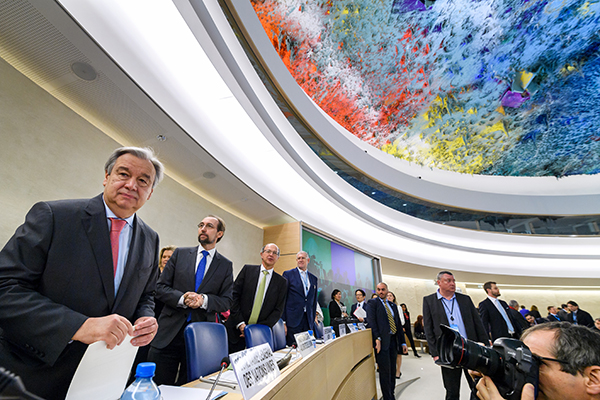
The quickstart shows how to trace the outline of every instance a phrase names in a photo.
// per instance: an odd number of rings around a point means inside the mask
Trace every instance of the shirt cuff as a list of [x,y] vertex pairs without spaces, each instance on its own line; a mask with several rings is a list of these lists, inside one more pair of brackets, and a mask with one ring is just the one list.
[[203,298],[203,303],[201,307],[202,309],[207,310],[208,304],[208,296],[205,294],[200,294]]
[[185,306],[184,299],[184,295],[182,295],[179,300],[177,306],[181,308],[188,308],[186,304]]

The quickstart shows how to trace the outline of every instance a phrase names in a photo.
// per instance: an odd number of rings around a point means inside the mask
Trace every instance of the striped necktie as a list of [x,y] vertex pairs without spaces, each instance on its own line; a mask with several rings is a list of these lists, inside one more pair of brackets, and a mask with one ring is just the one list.
[[394,317],[392,314],[389,304],[386,301],[386,310],[390,327],[391,333],[394,334],[397,332],[396,323],[395,325]]

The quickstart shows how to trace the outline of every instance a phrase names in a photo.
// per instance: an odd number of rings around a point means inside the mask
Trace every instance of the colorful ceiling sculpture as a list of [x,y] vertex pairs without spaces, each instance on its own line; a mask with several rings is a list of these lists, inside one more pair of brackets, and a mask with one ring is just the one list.
[[463,173],[514,176],[558,176],[600,173],[600,3],[581,0],[365,0],[253,0],[253,5],[276,50],[297,82],[318,105],[341,125],[361,139],[399,158],[425,166]]

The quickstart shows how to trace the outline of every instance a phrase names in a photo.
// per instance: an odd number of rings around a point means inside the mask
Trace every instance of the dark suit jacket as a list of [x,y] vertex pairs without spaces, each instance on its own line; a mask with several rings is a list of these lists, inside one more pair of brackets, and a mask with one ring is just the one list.
[[118,293],[114,294],[113,264],[108,224],[103,201],[100,195],[91,199],[44,202],[35,204],[26,216],[25,223],[19,227],[0,253],[0,328],[3,332],[0,338],[0,364],[21,376],[28,390],[47,398],[64,398],[76,368],[87,346],[79,342],[68,343],[88,317],[101,317],[115,313],[124,316],[132,322],[143,316],[153,316],[154,303],[153,298],[158,272],[158,235],[139,218],[135,217],[128,259]]
[[[580,325],[586,326],[592,328],[594,327],[594,320],[591,315],[587,312],[579,308],[576,314],[577,318],[577,324]],[[574,313],[572,312],[568,314],[568,321],[572,323],[574,322],[574,318],[573,317]]]
[[564,321],[559,317],[561,316],[556,315],[556,316],[549,313],[548,312],[547,321],[551,322]]
[[[354,314],[355,310],[356,311],[358,303],[354,303],[353,305],[352,303],[350,314],[349,314],[351,318],[357,318]],[[363,306],[365,310],[365,312],[367,311],[366,306],[367,308],[367,301],[364,301]],[[365,318],[363,323],[367,323],[367,318]]]
[[396,325],[397,333],[392,336],[390,332],[390,325],[387,313],[387,311],[380,298],[372,298],[367,303],[367,318],[369,326],[372,330],[373,346],[374,348],[376,344],[375,341],[379,336],[381,339],[381,349],[388,349],[390,345],[390,340],[396,340],[395,344],[391,343],[401,352],[400,346],[405,343],[403,328],[400,321],[398,309],[396,305],[388,302],[391,306],[394,316],[394,321]]
[[522,314],[518,311],[514,309],[509,307],[509,314],[512,318],[512,320],[516,322],[519,326],[522,332],[530,326],[529,324]]
[[[235,343],[239,341],[240,337],[240,332],[236,327],[239,323],[243,322],[247,323],[251,315],[260,274],[261,265],[244,265],[237,277],[234,283],[233,290],[233,297],[230,316],[225,324],[228,328],[229,340]],[[282,316],[285,304],[287,293],[287,281],[280,275],[273,271],[269,285],[264,295],[263,303],[258,317],[257,324],[267,325],[272,328]]]
[[[438,356],[437,342],[441,334],[440,323],[449,326],[448,319],[442,303],[437,297],[437,293],[432,294],[424,297],[423,302],[423,319],[425,334],[428,342],[430,353],[433,357]],[[482,323],[478,312],[469,296],[459,293],[455,293],[456,297],[456,304],[459,306],[465,327],[468,339],[478,342],[481,342],[487,345],[489,342],[489,338]]]
[[204,321],[215,322],[216,313],[227,311],[231,306],[233,281],[232,262],[216,251],[210,265],[197,291],[208,296],[208,310],[200,308],[194,309],[178,307],[179,300],[185,292],[195,292],[195,268],[198,246],[177,248],[167,263],[157,283],[157,298],[165,304],[158,321],[159,327],[156,337],[152,342],[152,346],[161,349],[167,346],[175,337],[186,322],[189,313],[191,312],[192,322]]
[[[478,308],[482,322],[492,341],[492,342],[501,337],[510,337],[507,324],[500,312],[489,298],[487,298],[479,303]],[[509,310],[510,308],[507,303],[499,299],[498,300],[504,309],[515,331],[516,337],[520,337],[521,331],[521,326],[515,321],[513,319]]]
[[317,290],[318,280],[316,276],[308,272],[310,287],[305,297],[303,284],[297,267],[283,272],[283,276],[288,282],[288,292],[285,309],[282,318],[288,326],[295,327],[299,325],[303,316],[304,307],[306,307],[307,316],[310,329],[316,332],[315,325],[315,321],[317,298]]
[[[342,311],[340,307],[335,300],[332,300],[329,304],[328,310],[329,308],[330,319],[332,320],[335,318],[341,318],[342,316]],[[344,304],[340,302],[341,305],[344,306]]]

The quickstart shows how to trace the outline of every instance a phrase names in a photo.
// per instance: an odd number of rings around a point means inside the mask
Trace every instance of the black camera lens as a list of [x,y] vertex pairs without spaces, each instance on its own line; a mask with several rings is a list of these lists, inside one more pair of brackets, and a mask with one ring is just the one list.
[[479,371],[485,375],[493,376],[499,373],[503,373],[503,361],[501,355],[493,349],[485,347],[474,342],[464,338],[457,332],[448,327],[441,325],[442,335],[439,340],[439,364],[451,367],[459,367],[467,369]]

